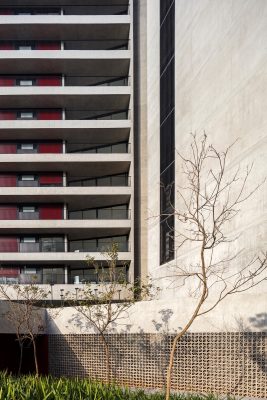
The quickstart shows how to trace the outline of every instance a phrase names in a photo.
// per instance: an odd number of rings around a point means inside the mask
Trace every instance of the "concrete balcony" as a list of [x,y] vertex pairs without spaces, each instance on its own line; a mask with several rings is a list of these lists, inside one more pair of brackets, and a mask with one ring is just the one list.
[[[68,263],[68,265],[75,265],[82,262],[85,264],[87,256],[91,256],[95,258],[95,260],[102,261],[106,261],[105,255],[99,252],[59,252],[55,253],[51,252],[21,253],[14,253],[2,252],[1,255],[1,263],[3,264],[7,263],[24,264],[40,264],[44,263],[53,264],[63,264]],[[118,260],[125,261],[131,261],[132,257],[132,252],[118,252]]]
[[39,74],[58,74],[59,71],[64,74],[89,75],[93,76],[97,75],[104,76],[128,76],[131,56],[131,51],[127,50],[85,50],[81,51],[77,50],[36,50],[32,51],[16,50],[0,50],[0,74],[19,74],[23,71],[24,74],[34,74],[38,71]]
[[113,141],[119,141],[128,140],[131,127],[131,120],[57,120],[53,121],[45,120],[32,120],[28,121],[24,120],[2,120],[0,124],[0,134],[1,140],[16,140],[37,139],[50,139],[53,137],[60,139],[73,141],[74,136],[76,141],[85,142],[91,141],[93,143],[109,143],[111,137]]
[[1,40],[36,40],[40,39],[55,40],[73,40],[74,37],[77,40],[82,40],[90,38],[90,40],[120,39],[124,40],[129,38],[129,34],[131,19],[130,15],[10,15],[0,16],[0,34]]
[[17,172],[21,171],[25,172],[32,171],[51,171],[55,172],[60,171],[75,175],[81,175],[81,171],[91,171],[88,176],[96,177],[123,173],[128,171],[131,163],[131,154],[110,154],[106,153],[102,154],[75,154],[69,153],[67,154],[0,154],[0,171],[11,172]]
[[132,187],[0,187],[0,202],[9,204],[12,203],[67,203],[71,208],[75,207],[78,209],[85,206],[90,208],[97,207],[100,205],[104,207],[114,204],[128,204],[132,193]]
[[0,87],[0,107],[7,108],[47,108],[71,108],[74,104],[76,109],[86,110],[91,108],[95,110],[108,110],[117,109],[119,110],[128,109],[130,99],[131,91],[130,87],[110,87],[104,86],[90,87],[74,87],[70,86],[66,87],[17,87]]
[[39,235],[46,234],[69,234],[72,238],[76,238],[79,235],[85,234],[88,236],[117,236],[129,234],[131,226],[131,220],[104,220],[97,219],[93,220],[0,220],[0,234],[35,234],[37,231]]

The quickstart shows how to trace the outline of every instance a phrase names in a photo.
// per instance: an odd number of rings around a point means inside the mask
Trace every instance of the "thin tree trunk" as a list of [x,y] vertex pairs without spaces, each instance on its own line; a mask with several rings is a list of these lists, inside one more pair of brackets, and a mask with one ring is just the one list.
[[186,333],[194,321],[198,314],[201,307],[205,300],[207,291],[206,277],[205,266],[204,251],[204,247],[202,247],[201,254],[202,268],[203,280],[203,284],[202,295],[192,316],[184,328],[176,335],[172,344],[171,352],[170,354],[169,365],[167,369],[166,386],[166,393],[165,400],[170,400],[171,383],[172,373],[174,361],[174,357],[177,345],[177,344]]
[[111,376],[110,359],[110,354],[109,347],[106,340],[105,336],[102,334],[101,333],[101,337],[104,347],[105,351],[106,365],[106,372],[107,382],[109,385]]
[[20,353],[20,357],[19,361],[18,374],[19,376],[21,373],[22,364],[23,352],[23,344],[19,339]]
[[32,336],[33,349],[34,353],[34,358],[35,366],[36,374],[38,377],[39,373],[39,369],[38,362],[37,354],[36,343],[35,338],[36,337]]

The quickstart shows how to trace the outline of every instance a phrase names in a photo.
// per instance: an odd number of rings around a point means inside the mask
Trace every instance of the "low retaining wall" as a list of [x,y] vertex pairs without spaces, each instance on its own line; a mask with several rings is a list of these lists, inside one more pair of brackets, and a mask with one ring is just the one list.
[[[224,394],[229,393],[239,396],[247,396],[263,398],[267,398],[267,333],[193,333],[189,334],[182,340],[177,349],[173,373],[172,386],[173,390]],[[135,387],[152,388],[164,388],[166,367],[173,335],[147,334],[111,334],[107,336],[111,353],[111,361],[112,377],[119,384]],[[56,376],[64,375],[68,376],[91,377],[97,379],[105,380],[106,374],[104,350],[103,346],[98,335],[90,334],[71,334],[59,335],[49,335],[49,372]]]

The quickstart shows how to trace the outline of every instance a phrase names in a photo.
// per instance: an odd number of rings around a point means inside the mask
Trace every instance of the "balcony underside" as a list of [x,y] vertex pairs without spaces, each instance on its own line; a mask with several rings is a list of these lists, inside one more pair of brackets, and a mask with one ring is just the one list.
[[0,108],[53,108],[72,108],[80,110],[123,110],[128,109],[130,98],[130,87],[44,87],[33,87],[29,88],[17,87],[6,87],[4,88],[0,88]]
[[131,121],[127,120],[81,120],[43,121],[39,120],[27,121],[5,121],[0,121],[0,139],[4,140],[37,139],[49,139],[54,138],[73,141],[99,143],[110,143],[111,138],[113,142],[128,140],[131,126]]
[[112,175],[129,172],[131,157],[129,154],[44,154],[25,154],[21,155],[13,154],[6,155],[0,154],[0,172],[35,172],[39,171],[66,172],[72,177],[94,177],[99,177],[108,175]]
[[130,22],[130,15],[40,15],[42,16],[34,15],[0,16],[0,34],[1,40],[55,40],[86,40],[106,40],[104,39],[128,40],[129,36]]
[[96,50],[81,51],[67,50],[63,51],[59,50],[49,51],[10,51],[0,51],[0,74],[35,74],[37,70],[39,74],[56,74],[60,73],[67,74],[91,76],[127,76],[129,71],[131,52],[126,50],[111,50],[107,51],[103,50],[95,51]]

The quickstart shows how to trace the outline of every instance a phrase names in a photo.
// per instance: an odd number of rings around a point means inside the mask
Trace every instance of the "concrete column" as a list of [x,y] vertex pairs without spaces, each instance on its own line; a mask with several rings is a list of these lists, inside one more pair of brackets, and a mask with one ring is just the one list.
[[64,251],[67,252],[68,252],[68,238],[66,234],[64,236]]
[[64,207],[63,216],[64,220],[68,219],[68,214],[67,205],[68,204],[64,203]]
[[66,187],[67,185],[67,179],[66,172],[63,172],[63,187]]
[[66,266],[65,265],[64,270],[65,275],[64,280],[65,284],[68,284],[68,267]]

